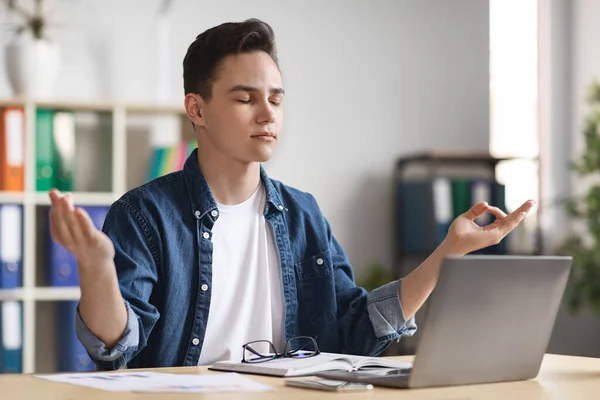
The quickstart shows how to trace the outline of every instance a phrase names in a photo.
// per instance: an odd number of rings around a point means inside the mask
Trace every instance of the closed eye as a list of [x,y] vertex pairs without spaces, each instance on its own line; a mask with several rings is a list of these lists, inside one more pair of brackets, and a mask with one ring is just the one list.
[[243,104],[247,104],[251,102],[250,101],[249,99],[247,100],[243,100],[239,99],[236,101]]
[[269,97],[269,101],[270,103],[275,106],[279,106],[281,105],[283,100],[283,96],[277,95]]

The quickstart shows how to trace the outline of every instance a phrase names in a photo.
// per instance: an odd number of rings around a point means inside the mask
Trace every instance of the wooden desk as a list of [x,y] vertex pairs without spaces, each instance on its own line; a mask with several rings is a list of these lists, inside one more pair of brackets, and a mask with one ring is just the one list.
[[[272,378],[253,375],[245,375],[251,379],[274,387],[274,391],[255,393],[172,394],[141,394],[125,392],[111,392],[42,380],[29,375],[0,375],[0,398],[9,400],[34,399],[59,400],[81,399],[92,400],[107,399],[112,400],[155,399],[283,399],[290,400],[310,398],[315,399],[338,398],[342,396],[355,399],[361,398],[370,399],[451,399],[460,400],[475,399],[525,399],[530,400],[557,399],[600,399],[600,359],[552,355],[546,355],[539,376],[533,380],[516,382],[428,389],[394,389],[376,388],[370,391],[344,392],[325,392],[313,390],[284,387],[282,378]],[[153,371],[192,374],[213,374],[218,372],[209,371],[204,367],[154,369]],[[412,357],[398,357],[399,360],[410,361]]]

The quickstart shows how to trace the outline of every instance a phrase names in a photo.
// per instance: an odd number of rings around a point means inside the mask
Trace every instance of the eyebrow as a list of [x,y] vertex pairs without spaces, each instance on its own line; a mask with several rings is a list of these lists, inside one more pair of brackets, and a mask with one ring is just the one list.
[[[229,93],[242,91],[245,92],[257,92],[260,90],[257,88],[252,86],[246,85],[237,85],[233,87],[228,91]],[[278,87],[274,87],[270,89],[270,93],[273,94],[285,94],[285,92],[283,88]]]

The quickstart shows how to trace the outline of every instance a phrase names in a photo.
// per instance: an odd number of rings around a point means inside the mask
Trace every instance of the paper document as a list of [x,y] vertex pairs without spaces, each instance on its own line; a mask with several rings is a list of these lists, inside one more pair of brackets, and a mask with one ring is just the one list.
[[268,386],[257,383],[248,378],[234,373],[220,374],[194,375],[174,374],[150,372],[102,372],[98,373],[74,373],[47,375],[34,375],[35,377],[52,381],[83,386],[109,391],[122,391],[174,393],[179,392],[197,393],[210,392],[236,392],[267,391],[272,389]]
[[183,377],[177,380],[164,385],[154,385],[146,389],[137,391],[148,393],[186,393],[225,392],[255,392],[268,391],[272,389],[271,387],[255,382],[250,379],[234,373],[232,374],[204,375],[177,375],[177,377]]

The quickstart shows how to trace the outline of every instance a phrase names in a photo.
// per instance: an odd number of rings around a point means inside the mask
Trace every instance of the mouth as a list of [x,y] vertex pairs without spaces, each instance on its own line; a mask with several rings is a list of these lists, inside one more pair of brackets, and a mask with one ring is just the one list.
[[259,140],[268,141],[272,141],[276,139],[276,135],[270,132],[261,132],[261,133],[254,135],[251,136],[251,138]]

